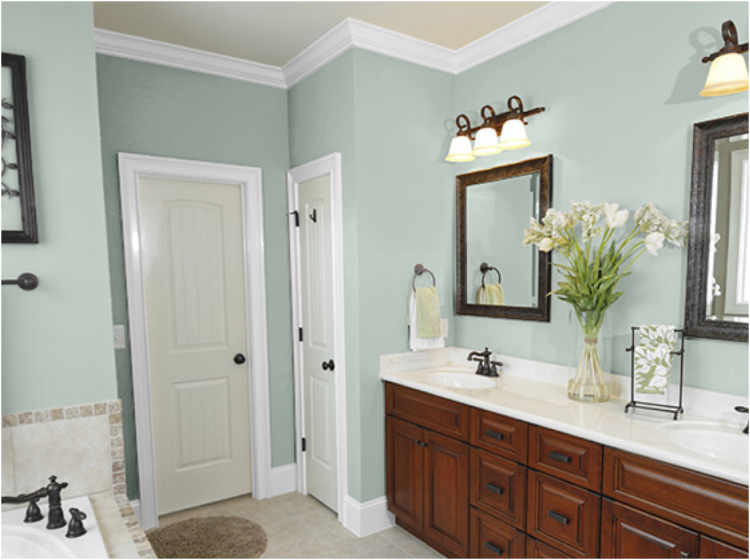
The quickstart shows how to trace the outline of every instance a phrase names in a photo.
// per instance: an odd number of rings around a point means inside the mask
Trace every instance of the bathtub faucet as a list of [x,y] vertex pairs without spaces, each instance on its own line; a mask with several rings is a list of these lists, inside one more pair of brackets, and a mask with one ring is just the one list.
[[2,496],[2,503],[16,504],[29,502],[24,522],[29,523],[39,521],[44,518],[37,504],[38,500],[47,496],[49,508],[48,515],[47,529],[54,529],[66,526],[66,522],[61,505],[60,491],[68,486],[67,482],[57,483],[57,477],[53,475],[49,479],[49,485],[29,494],[21,494],[17,496]]
[[39,499],[47,496],[47,488],[44,487],[32,493],[26,494],[21,494],[17,496],[2,496],[2,503],[14,504],[29,503],[24,520],[24,522],[29,523],[40,521],[44,517],[41,512],[37,503]]

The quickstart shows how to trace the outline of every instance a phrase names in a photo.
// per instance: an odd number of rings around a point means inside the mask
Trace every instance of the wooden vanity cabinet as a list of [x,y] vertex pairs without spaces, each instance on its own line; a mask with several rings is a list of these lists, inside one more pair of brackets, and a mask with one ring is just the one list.
[[387,407],[389,414],[386,419],[387,497],[389,510],[396,516],[398,523],[447,556],[467,557],[469,553],[469,475],[470,449],[469,444],[422,426],[433,422],[438,418],[448,418],[454,420],[445,431],[453,433],[464,425],[468,441],[468,407],[429,395],[430,399],[419,402],[420,392],[397,386],[387,386]]
[[519,558],[601,557],[606,558],[748,558],[748,488],[743,486],[476,408],[386,382],[386,450],[388,507],[396,516],[398,523],[448,557]]

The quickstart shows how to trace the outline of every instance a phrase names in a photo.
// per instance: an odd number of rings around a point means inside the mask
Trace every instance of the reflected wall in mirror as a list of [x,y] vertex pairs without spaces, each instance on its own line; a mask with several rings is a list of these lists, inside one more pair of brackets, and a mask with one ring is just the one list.
[[550,321],[549,299],[547,295],[551,289],[550,254],[539,251],[534,245],[522,246],[524,231],[528,224],[529,216],[539,219],[544,216],[551,203],[552,155],[457,176],[456,183],[457,205],[457,314],[541,321]]
[[744,341],[748,341],[748,305],[750,299],[750,195],[748,184],[748,113],[694,124],[693,159],[686,296],[685,334],[689,336]]

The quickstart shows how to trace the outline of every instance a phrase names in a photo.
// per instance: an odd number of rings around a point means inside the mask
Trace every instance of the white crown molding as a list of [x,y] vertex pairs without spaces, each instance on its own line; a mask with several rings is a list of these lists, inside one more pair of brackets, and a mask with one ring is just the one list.
[[288,62],[283,68],[95,28],[95,44],[97,53],[204,73],[284,89],[291,88],[351,48],[355,47],[455,75],[519,47],[609,6],[612,2],[583,2],[557,1],[549,4],[457,50],[450,49],[374,25],[350,18],[344,20]]
[[347,18],[333,28],[284,65],[282,69],[287,89],[297,84],[354,46],[350,25],[350,18]]
[[95,29],[95,48],[97,53],[187,70],[279,88],[286,89],[286,84],[281,69],[278,67],[213,53],[100,29]]
[[474,41],[455,51],[456,61],[456,73],[459,74],[491,59],[506,53],[598,11],[608,6],[614,2],[583,2],[557,1],[548,4]]

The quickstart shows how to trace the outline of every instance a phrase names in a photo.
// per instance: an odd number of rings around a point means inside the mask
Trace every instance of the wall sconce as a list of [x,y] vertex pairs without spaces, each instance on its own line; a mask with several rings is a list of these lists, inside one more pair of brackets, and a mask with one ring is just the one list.
[[736,28],[732,21],[728,20],[722,24],[722,36],[725,42],[724,47],[720,50],[702,59],[703,63],[712,62],[704,88],[700,93],[701,96],[708,97],[721,96],[748,90],[748,70],[741,53],[748,52],[748,42],[739,46]]
[[[483,122],[480,126],[472,127],[469,118],[464,114],[460,114],[456,119],[458,133],[451,143],[449,153],[445,160],[451,162],[464,162],[473,161],[475,157],[496,154],[504,150],[521,148],[530,145],[525,129],[526,122],[525,117],[545,111],[544,107],[535,108],[528,111],[524,110],[522,100],[517,96],[513,96],[508,99],[507,105],[509,110],[498,115],[490,105],[483,106],[480,112]],[[475,141],[472,149],[471,140]]]

